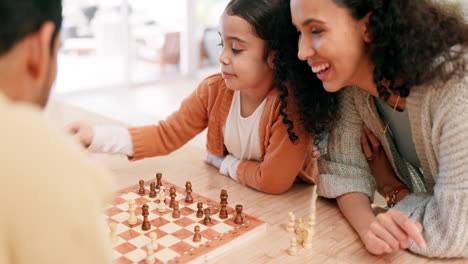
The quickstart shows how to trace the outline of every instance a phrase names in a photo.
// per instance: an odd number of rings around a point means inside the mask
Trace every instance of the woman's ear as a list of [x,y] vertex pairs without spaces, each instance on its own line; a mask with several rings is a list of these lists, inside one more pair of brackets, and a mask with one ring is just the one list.
[[370,17],[372,14],[372,12],[369,12],[368,14],[359,21],[361,29],[361,32],[364,42],[368,43],[372,42],[373,36],[372,37],[372,33],[370,30]]
[[268,67],[272,69],[273,70],[275,69],[274,60],[276,57],[278,52],[276,51],[270,51],[267,57],[267,63]]

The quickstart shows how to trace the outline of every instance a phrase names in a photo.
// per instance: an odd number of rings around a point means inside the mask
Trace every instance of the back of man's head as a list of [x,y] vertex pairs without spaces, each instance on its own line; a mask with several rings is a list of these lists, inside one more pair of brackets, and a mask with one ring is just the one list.
[[6,53],[18,42],[28,35],[37,31],[46,21],[52,21],[55,25],[55,31],[52,37],[51,44],[52,46],[60,30],[62,19],[62,7],[61,0],[0,0],[0,56]]

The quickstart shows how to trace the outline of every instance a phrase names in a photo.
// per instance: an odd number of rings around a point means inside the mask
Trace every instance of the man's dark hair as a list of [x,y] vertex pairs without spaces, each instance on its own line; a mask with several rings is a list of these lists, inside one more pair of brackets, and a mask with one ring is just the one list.
[[53,44],[60,30],[62,22],[62,5],[61,0],[0,0],[0,56],[6,53],[17,43],[27,36],[37,31],[46,21],[52,21],[55,25],[55,31],[53,34],[51,41],[51,51],[53,48]]

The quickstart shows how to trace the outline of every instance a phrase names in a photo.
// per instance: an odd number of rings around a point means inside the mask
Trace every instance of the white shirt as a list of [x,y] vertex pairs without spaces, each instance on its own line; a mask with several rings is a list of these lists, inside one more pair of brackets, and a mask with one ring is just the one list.
[[260,161],[262,157],[259,138],[259,128],[260,120],[265,106],[266,98],[249,117],[241,117],[241,104],[240,91],[235,91],[233,97],[230,109],[223,129],[224,143],[229,153],[225,158],[220,167],[220,173],[227,175],[236,180],[237,180],[237,168],[242,160],[253,160]]

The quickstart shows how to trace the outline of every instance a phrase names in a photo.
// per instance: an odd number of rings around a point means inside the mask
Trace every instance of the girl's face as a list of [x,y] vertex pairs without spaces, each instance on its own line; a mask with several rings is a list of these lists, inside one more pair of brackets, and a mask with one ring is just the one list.
[[232,90],[239,90],[262,87],[271,86],[274,78],[274,71],[272,66],[267,61],[269,56],[265,56],[265,41],[261,39],[256,35],[252,26],[245,20],[237,16],[231,16],[224,12],[221,18],[220,29],[221,42],[222,50],[219,56],[219,61],[221,65],[222,75],[228,88]]
[[323,83],[325,90],[329,92],[335,92],[348,85],[359,85],[363,80],[367,80],[372,77],[373,67],[371,64],[366,45],[370,40],[367,33],[367,27],[368,15],[360,20],[356,20],[352,17],[349,9],[339,6],[332,0],[290,0],[291,12],[293,23],[300,33],[298,58],[302,60],[307,61],[312,70]]

